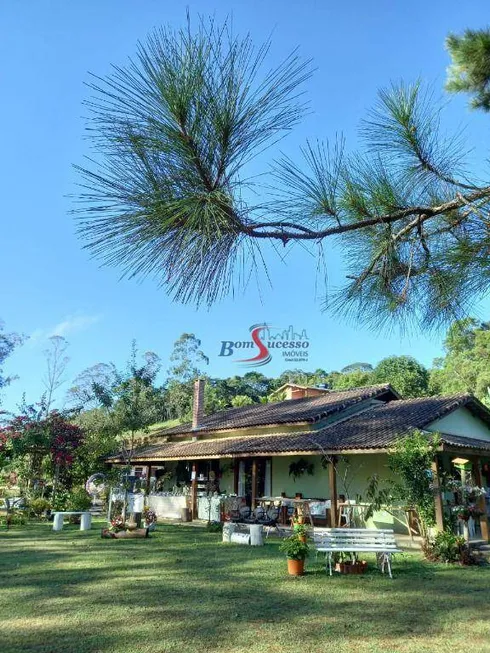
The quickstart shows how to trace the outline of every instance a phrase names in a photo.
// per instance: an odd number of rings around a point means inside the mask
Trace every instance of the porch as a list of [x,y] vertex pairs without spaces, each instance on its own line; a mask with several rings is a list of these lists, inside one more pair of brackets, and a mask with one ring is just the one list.
[[[232,506],[245,505],[253,510],[260,505],[266,507],[275,506],[281,509],[281,522],[286,523],[298,508],[313,525],[379,528],[390,528],[413,539],[418,534],[411,510],[402,506],[384,506],[368,519],[363,518],[367,503],[363,500],[369,478],[375,474],[386,482],[393,478],[388,466],[387,454],[383,452],[363,453],[323,457],[317,454],[243,456],[181,460],[141,461],[136,469],[142,477],[149,504],[161,518],[180,519],[183,508],[188,508],[192,520],[226,521]],[[463,454],[467,456],[474,484],[480,487],[490,488],[490,459],[487,451],[477,454],[444,444],[432,467],[433,484],[436,489],[445,473],[459,473],[452,461]],[[434,496],[437,528],[442,529],[449,516],[455,497],[435,489]],[[481,496],[479,503],[482,513],[470,535],[472,539],[488,543],[488,500]],[[462,524],[455,525],[462,530]]]

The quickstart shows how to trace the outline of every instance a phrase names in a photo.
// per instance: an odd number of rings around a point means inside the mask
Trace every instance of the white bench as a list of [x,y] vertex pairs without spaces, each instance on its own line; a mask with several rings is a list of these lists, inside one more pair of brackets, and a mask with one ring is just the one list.
[[69,511],[65,512],[54,512],[53,529],[55,531],[60,531],[63,529],[64,515],[81,515],[80,527],[80,531],[91,530],[91,524],[92,516],[90,512],[86,511]]
[[389,577],[392,578],[391,559],[391,554],[402,552],[397,547],[393,530],[385,529],[354,529],[342,528],[324,529],[314,528],[313,535],[314,545],[317,552],[325,553],[328,559],[328,566],[330,577],[332,573],[332,558],[334,553],[351,553],[356,560],[358,552],[373,552],[377,554],[378,563],[383,574],[387,566]]

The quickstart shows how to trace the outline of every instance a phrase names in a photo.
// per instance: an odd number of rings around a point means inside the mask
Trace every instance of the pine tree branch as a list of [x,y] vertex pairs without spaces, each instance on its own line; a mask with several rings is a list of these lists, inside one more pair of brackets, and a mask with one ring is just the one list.
[[[296,240],[320,240],[332,236],[364,229],[375,226],[391,224],[414,215],[418,217],[411,224],[410,229],[415,226],[423,216],[423,221],[448,213],[466,206],[470,207],[473,202],[483,199],[490,201],[490,185],[463,196],[459,192],[455,198],[442,204],[433,206],[413,206],[388,214],[365,220],[336,226],[321,230],[309,230],[305,232],[303,227],[299,225],[293,225],[294,231],[276,231],[272,230],[260,231],[261,229],[270,227],[279,224],[273,222],[247,225],[243,225],[242,232],[247,235],[256,238],[260,238]],[[298,230],[303,231],[298,234]]]

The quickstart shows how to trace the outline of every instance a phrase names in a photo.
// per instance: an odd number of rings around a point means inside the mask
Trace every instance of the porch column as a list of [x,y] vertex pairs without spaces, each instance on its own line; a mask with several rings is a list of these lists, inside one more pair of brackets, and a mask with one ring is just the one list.
[[238,496],[243,497],[245,496],[245,463],[243,459],[239,460],[238,473]]
[[240,463],[239,463],[238,459],[235,459],[233,465],[234,475],[234,479],[233,488],[234,494],[238,496],[239,492],[239,467]]
[[146,490],[146,495],[149,495],[150,491],[150,481],[151,477],[152,467],[153,466],[149,465],[147,467]]
[[251,507],[253,510],[256,506],[257,492],[257,459],[253,457],[252,462],[252,477],[251,481],[252,481]]
[[[489,542],[489,533],[488,518],[486,508],[486,504],[485,497],[483,496],[478,498],[478,502],[477,504],[479,508],[483,513],[480,518],[480,522],[481,536],[484,541]],[[479,457],[473,459],[474,482],[478,487],[482,487],[481,461]]]
[[266,459],[265,463],[264,482],[264,496],[272,496],[272,458]]
[[191,504],[192,520],[196,520],[198,516],[197,501],[197,480],[198,466],[196,462],[192,463],[191,482]]
[[434,495],[435,509],[435,514],[436,526],[438,531],[444,531],[444,519],[443,500],[442,495],[440,489],[440,481],[438,463],[437,456],[432,463],[431,467],[433,476]]
[[336,470],[335,466],[337,462],[337,458],[333,456],[330,460],[328,467],[329,485],[329,489],[331,505],[331,512],[330,510],[331,517],[331,522],[330,526],[333,528],[337,528],[338,516],[337,487]]

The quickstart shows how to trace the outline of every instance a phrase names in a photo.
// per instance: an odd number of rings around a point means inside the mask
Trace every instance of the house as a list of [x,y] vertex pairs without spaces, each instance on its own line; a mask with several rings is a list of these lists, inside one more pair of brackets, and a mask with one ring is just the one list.
[[[368,479],[375,473],[382,479],[390,479],[387,452],[397,439],[415,429],[440,433],[440,450],[433,466],[434,482],[442,470],[451,471],[454,458],[461,457],[471,462],[474,481],[477,485],[490,487],[490,411],[474,397],[468,394],[402,399],[390,385],[377,385],[336,392],[322,389],[316,396],[309,396],[307,387],[302,397],[271,403],[232,408],[207,416],[203,414],[204,381],[195,382],[193,421],[154,433],[149,441],[136,449],[132,458],[133,464],[147,468],[148,482],[164,470],[169,478],[167,488],[179,482],[190,487],[194,517],[198,514],[197,503],[199,495],[211,478],[220,492],[243,497],[253,508],[261,497],[294,497],[299,493],[305,498],[330,501],[330,514],[337,515],[338,500],[353,500],[365,495]],[[405,529],[403,516],[383,510],[373,516],[369,526]],[[443,497],[435,496],[438,526],[442,527]],[[487,516],[483,515],[480,526],[482,539],[488,539]],[[112,464],[123,464],[123,459],[114,454],[107,460]],[[293,396],[297,396],[301,387],[295,386]]]
[[283,398],[288,400],[312,397],[322,396],[332,391],[324,387],[316,386],[307,386],[290,383],[286,383],[273,392],[271,393],[271,397]]

